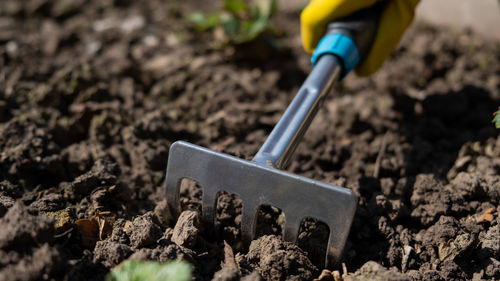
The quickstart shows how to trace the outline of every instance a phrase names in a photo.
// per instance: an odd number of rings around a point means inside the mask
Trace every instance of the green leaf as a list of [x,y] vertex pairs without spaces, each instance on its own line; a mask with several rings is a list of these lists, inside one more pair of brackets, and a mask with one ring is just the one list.
[[226,43],[238,44],[248,42],[254,40],[261,34],[265,32],[274,33],[270,21],[277,9],[277,0],[256,0],[253,5],[248,4],[243,0],[225,0],[221,9],[216,13],[208,16],[201,12],[194,12],[189,15],[189,20],[194,23],[196,29],[200,31],[212,30],[223,31],[223,36],[220,36],[221,33],[215,32],[217,39]]
[[261,33],[265,31],[268,25],[268,24],[267,20],[263,19],[258,19],[254,21],[248,21],[244,23],[242,33],[234,40],[238,43],[241,43],[251,41],[261,34]]
[[494,117],[492,122],[495,123],[495,127],[500,129],[500,108],[499,106],[499,110],[494,113]]
[[247,4],[244,2],[240,0],[227,0],[224,2],[223,9],[230,12],[234,14],[238,14],[238,13],[246,11],[248,8]]
[[196,25],[202,25],[206,22],[206,18],[205,14],[199,11],[195,11],[195,12],[190,13],[188,17],[189,21],[190,21]]
[[216,14],[212,14],[207,17],[206,23],[207,28],[215,28],[219,23],[219,16]]
[[200,31],[204,31],[214,27],[218,24],[218,20],[219,22],[218,16],[213,14],[208,16],[203,13],[199,11],[196,11],[190,14],[189,13],[188,20],[190,21],[194,24],[196,29]]
[[237,35],[240,31],[240,25],[241,21],[238,18],[231,14],[225,13],[224,13],[220,15],[220,18],[221,24],[226,34],[230,35],[228,36],[233,36]]
[[277,1],[275,0],[259,0],[256,6],[257,7],[258,15],[259,19],[269,19],[276,13],[277,9]]
[[181,261],[174,261],[162,264],[158,262],[152,261],[127,260],[114,268],[112,270],[106,277],[106,281],[187,281],[191,280],[191,267],[187,262]]

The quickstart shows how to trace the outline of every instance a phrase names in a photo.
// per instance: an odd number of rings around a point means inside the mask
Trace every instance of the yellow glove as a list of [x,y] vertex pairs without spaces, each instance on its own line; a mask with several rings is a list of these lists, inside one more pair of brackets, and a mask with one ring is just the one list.
[[[362,76],[368,76],[376,71],[390,55],[397,46],[403,34],[413,20],[414,12],[419,0],[389,0],[385,5],[379,20],[377,31],[372,47],[366,56],[358,65],[355,70],[357,75]],[[301,15],[301,31],[302,41],[304,48],[307,52],[312,53],[319,41],[325,33],[327,25],[332,21],[343,18],[356,11],[373,5],[379,0],[312,0],[309,4],[303,11]]]

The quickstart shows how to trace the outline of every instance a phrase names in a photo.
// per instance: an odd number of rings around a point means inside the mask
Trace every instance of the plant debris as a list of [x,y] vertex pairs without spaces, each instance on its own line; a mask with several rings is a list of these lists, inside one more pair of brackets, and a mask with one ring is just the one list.
[[89,219],[78,219],[75,223],[81,235],[82,241],[83,246],[89,249],[93,249],[97,241],[103,240],[111,234],[115,217],[111,212],[107,211],[102,212],[96,211],[94,215]]
[[492,207],[487,209],[477,218],[477,221],[478,223],[491,222],[493,221],[493,216],[492,212],[496,209]]
[[270,20],[277,10],[277,0],[259,0],[254,6],[242,0],[225,0],[219,12],[207,15],[199,11],[194,12],[189,15],[189,19],[199,31],[213,30],[216,40],[223,44],[242,44],[254,40],[264,33],[272,33],[273,31]]

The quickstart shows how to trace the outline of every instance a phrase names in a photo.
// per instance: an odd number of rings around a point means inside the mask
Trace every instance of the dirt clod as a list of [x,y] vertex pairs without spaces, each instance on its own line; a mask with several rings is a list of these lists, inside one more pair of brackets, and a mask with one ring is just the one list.
[[341,281],[343,280],[339,272],[340,271],[333,271],[333,272],[326,269],[324,269],[319,276],[320,277],[315,278],[314,281]]
[[122,261],[131,255],[133,252],[132,248],[126,245],[111,241],[112,240],[106,240],[102,241],[97,241],[94,251],[94,262],[101,262],[107,267],[111,268],[117,265]]
[[36,216],[29,214],[27,208],[23,206],[21,202],[16,202],[0,220],[0,249],[6,250],[11,249],[19,251],[26,249],[32,246],[51,241],[53,238],[54,229],[53,224],[53,220],[44,215]]
[[169,226],[172,222],[173,221],[173,217],[167,204],[166,200],[162,200],[155,206],[154,211],[155,216],[163,227]]
[[233,267],[223,267],[223,268],[215,273],[213,279],[212,277],[212,281],[233,281],[240,280],[240,274],[238,269]]
[[68,196],[78,198],[89,195],[92,190],[97,186],[111,186],[116,184],[117,179],[116,177],[119,172],[118,168],[116,164],[108,160],[104,159],[98,159],[94,164],[90,170],[86,173],[76,178],[68,187]]
[[450,240],[445,243],[438,244],[438,256],[441,261],[449,259],[455,260],[456,259],[462,259],[466,258],[470,255],[472,250],[474,249],[478,242],[477,237],[468,233],[463,233],[465,234],[458,235],[454,240]]
[[[318,271],[316,267],[311,263],[304,251],[294,244],[282,240],[278,237],[273,235],[267,235],[259,238],[251,243],[248,253],[243,258],[243,260],[249,268],[257,270],[264,279],[269,280],[297,280],[312,279]],[[241,260],[239,265],[242,266]]]
[[31,204],[30,207],[36,210],[44,212],[53,211],[59,210],[60,209],[64,207],[64,200],[61,194],[49,193]]
[[161,237],[162,232],[159,226],[155,224],[154,219],[154,215],[151,211],[145,214],[134,219],[131,225],[126,232],[129,237],[132,248],[141,248],[155,243],[157,239]]
[[403,274],[398,272],[395,268],[388,269],[377,263],[372,261],[366,263],[358,270],[353,274],[348,275],[343,279],[346,281],[355,281],[368,280],[381,281],[385,280],[404,281],[411,281],[411,279]]
[[490,227],[490,228],[486,233],[481,241],[481,246],[482,246],[481,250],[484,251],[493,257],[498,260],[500,260],[500,224],[496,224],[495,226]]
[[178,246],[172,243],[168,245],[163,247],[161,246],[154,249],[143,248],[135,252],[129,259],[150,260],[155,260],[161,262],[165,262],[178,259],[181,260],[185,260],[192,263],[194,257],[196,253],[189,249]]
[[14,205],[15,201],[13,198],[6,196],[4,196],[0,195],[0,217],[3,217],[6,212],[7,214],[8,209],[12,207]]
[[174,228],[171,240],[178,245],[183,247],[192,248],[196,243],[200,230],[199,231],[200,222],[199,213],[196,211],[184,211],[180,215],[176,224]]
[[61,254],[57,249],[52,247],[45,243],[40,248],[35,248],[32,254],[24,257],[16,263],[7,266],[0,270],[0,280],[26,281],[31,280],[41,280],[46,279],[47,276],[58,276],[64,269],[65,264],[61,258]]
[[262,281],[262,277],[260,275],[257,271],[255,271],[241,278],[241,281]]

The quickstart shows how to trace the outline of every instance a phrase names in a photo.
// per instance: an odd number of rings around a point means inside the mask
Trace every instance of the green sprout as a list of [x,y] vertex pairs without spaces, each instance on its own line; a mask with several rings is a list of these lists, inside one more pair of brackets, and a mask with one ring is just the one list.
[[494,117],[492,122],[495,123],[495,127],[500,129],[500,108],[499,106],[499,110],[494,113]]
[[273,29],[270,21],[277,9],[277,0],[259,0],[256,4],[252,5],[240,0],[225,0],[221,10],[215,13],[208,14],[198,11],[192,13],[188,16],[189,21],[193,23],[195,28],[199,31],[213,30],[217,41],[224,44],[231,44],[235,45],[245,43],[254,40],[262,34],[267,33],[273,33]]
[[173,261],[165,263],[161,263],[154,261],[126,260],[112,270],[106,277],[106,281],[187,281],[191,280],[191,267],[186,261]]

